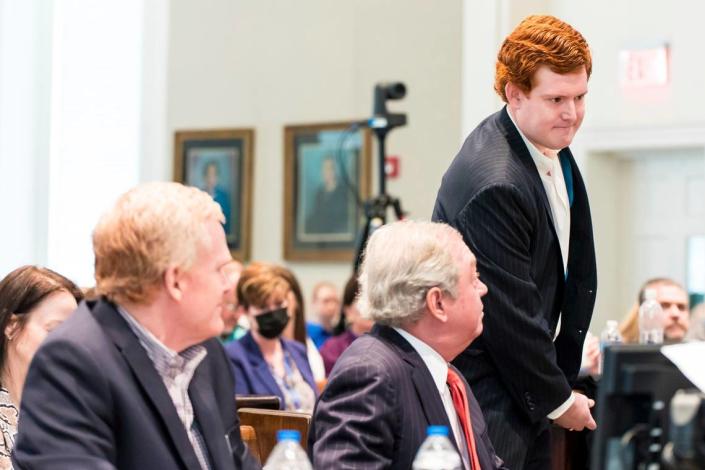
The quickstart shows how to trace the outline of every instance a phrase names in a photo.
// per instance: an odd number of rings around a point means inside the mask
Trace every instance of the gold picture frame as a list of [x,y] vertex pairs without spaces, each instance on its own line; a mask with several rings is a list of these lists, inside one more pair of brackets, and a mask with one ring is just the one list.
[[364,213],[362,203],[370,194],[371,134],[369,130],[357,128],[352,122],[333,122],[328,123],[285,126],[284,134],[285,159],[284,170],[284,224],[283,243],[284,259],[292,261],[353,261],[358,236],[363,223]]
[[174,143],[174,180],[184,184],[200,188],[212,195],[222,208],[226,218],[224,226],[228,245],[234,258],[244,261],[249,260],[251,231],[254,140],[254,129],[241,128],[239,129],[192,130],[182,130],[175,132]]

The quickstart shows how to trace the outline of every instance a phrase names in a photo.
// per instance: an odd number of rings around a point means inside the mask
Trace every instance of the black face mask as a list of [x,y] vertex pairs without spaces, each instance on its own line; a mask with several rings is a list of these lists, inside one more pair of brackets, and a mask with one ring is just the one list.
[[286,307],[283,307],[278,309],[267,311],[256,316],[255,319],[257,323],[259,334],[265,338],[270,339],[277,338],[282,332],[288,323],[289,322],[289,318]]

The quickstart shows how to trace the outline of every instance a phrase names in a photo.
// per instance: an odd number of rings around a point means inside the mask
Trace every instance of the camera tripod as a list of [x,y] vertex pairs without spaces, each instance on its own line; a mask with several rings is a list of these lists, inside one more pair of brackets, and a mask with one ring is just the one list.
[[382,83],[375,85],[374,94],[373,117],[366,123],[374,132],[378,142],[378,154],[379,188],[378,195],[367,200],[364,204],[365,222],[360,232],[353,262],[353,272],[357,273],[360,266],[366,245],[369,238],[375,230],[386,223],[388,210],[392,209],[397,220],[402,220],[405,215],[402,209],[400,199],[389,195],[386,191],[386,176],[385,167],[386,153],[385,144],[387,135],[392,128],[406,125],[407,121],[406,114],[388,112],[386,106],[386,100],[397,100],[403,98],[406,93],[406,87],[400,81],[386,84]]

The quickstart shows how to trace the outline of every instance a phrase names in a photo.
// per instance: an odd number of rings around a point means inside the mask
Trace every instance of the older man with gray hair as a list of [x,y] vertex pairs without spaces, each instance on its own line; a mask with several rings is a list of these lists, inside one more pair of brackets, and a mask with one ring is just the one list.
[[234,383],[228,359],[216,337],[223,330],[222,312],[226,295],[233,289],[236,266],[227,247],[221,209],[206,192],[176,183],[157,182],[140,185],[121,196],[113,208],[102,217],[93,234],[98,301],[82,303],[72,317],[50,334],[37,353],[29,370],[22,399],[19,432],[13,456],[15,468],[66,470],[95,469],[224,469],[259,468],[241,440],[234,400]]
[[456,230],[445,224],[426,222],[403,221],[387,225],[375,231],[368,243],[359,279],[361,287],[360,306],[362,313],[377,323],[371,333],[357,339],[340,357],[316,406],[309,436],[314,468],[359,469],[409,469],[430,425],[446,425],[451,429],[450,438],[461,456],[465,468],[473,470],[503,468],[487,435],[481,411],[467,384],[449,362],[469,345],[482,331],[483,308],[481,298],[488,291],[476,272],[476,260]]

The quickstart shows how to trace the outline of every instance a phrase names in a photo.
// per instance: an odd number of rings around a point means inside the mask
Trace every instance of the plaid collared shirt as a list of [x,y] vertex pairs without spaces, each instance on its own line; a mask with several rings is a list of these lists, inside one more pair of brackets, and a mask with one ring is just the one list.
[[207,354],[205,347],[201,345],[192,346],[178,353],[169,349],[150,332],[136,321],[124,308],[118,306],[118,310],[144,348],[161,378],[171,398],[179,417],[185,428],[196,455],[203,470],[211,469],[205,442],[195,417],[192,404],[188,392],[189,385],[196,369]]

